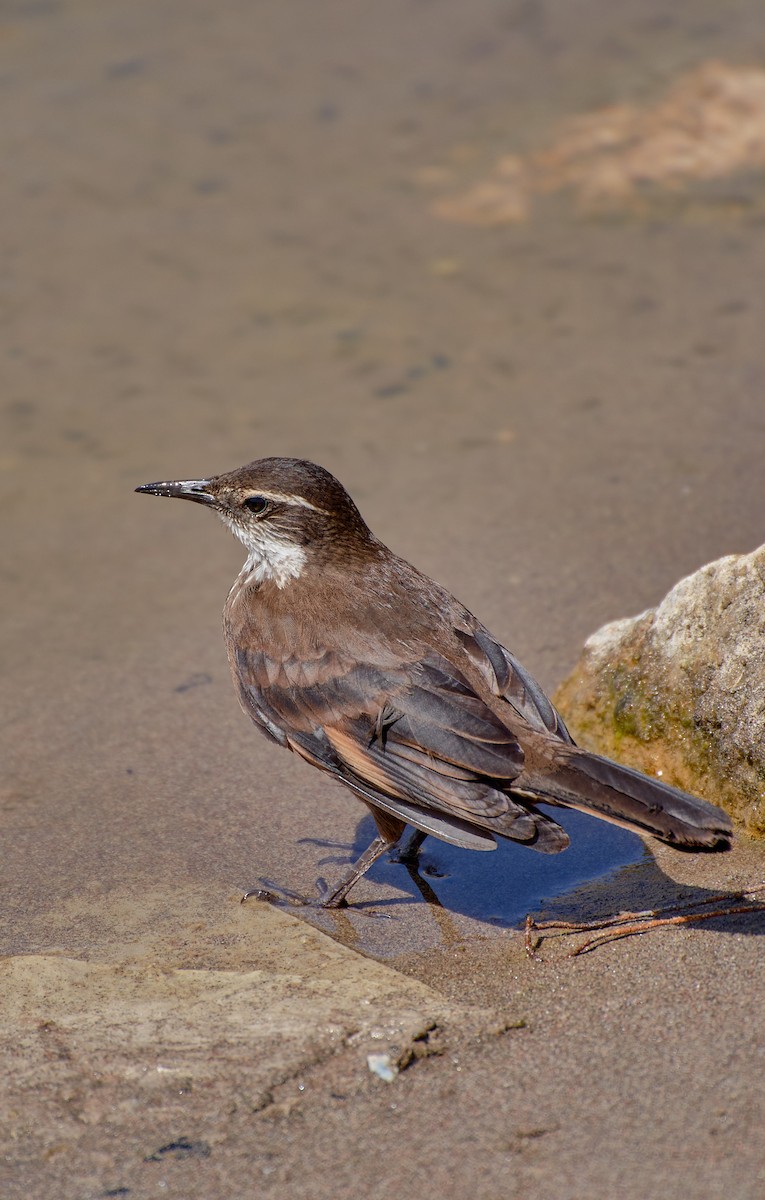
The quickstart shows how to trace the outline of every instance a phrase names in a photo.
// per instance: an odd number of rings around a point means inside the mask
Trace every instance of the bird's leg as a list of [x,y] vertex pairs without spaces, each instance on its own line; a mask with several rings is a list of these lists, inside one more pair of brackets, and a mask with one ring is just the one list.
[[414,865],[417,861],[420,849],[427,835],[423,830],[412,828],[406,838],[399,840],[391,854],[391,861],[408,865]]
[[326,908],[337,908],[345,906],[347,893],[367,871],[394,843],[388,838],[378,835],[352,867],[348,873],[331,892],[323,878],[317,879],[318,897],[305,897],[274,884],[268,880],[261,880],[263,886],[246,892],[242,898],[242,902],[252,897],[274,903],[285,903],[296,906],[304,906]]
[[333,891],[329,892],[326,882],[322,879],[316,880],[321,896],[321,907],[330,908],[344,907],[346,903],[345,897],[354,885],[381,856],[389,849],[393,843],[382,835],[378,835],[352,867],[349,873]]

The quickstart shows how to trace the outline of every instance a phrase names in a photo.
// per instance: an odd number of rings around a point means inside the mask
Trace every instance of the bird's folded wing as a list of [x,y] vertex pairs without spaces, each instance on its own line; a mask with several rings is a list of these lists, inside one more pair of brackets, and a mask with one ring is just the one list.
[[490,633],[471,615],[463,628],[456,628],[456,633],[475,666],[479,669],[493,692],[507,701],[519,715],[534,728],[553,735],[570,744],[572,739],[562,718],[538,683],[509,650],[494,639]]
[[479,827],[554,853],[569,843],[563,829],[520,797],[508,794],[523,768],[524,755],[513,733],[479,697],[459,669],[435,651],[419,662],[374,665],[327,654],[319,667],[312,666],[304,683],[295,671],[278,673],[254,662],[238,664],[249,675],[261,714],[265,709],[271,722],[284,728],[288,744],[311,761],[331,771],[362,795],[370,790],[387,799],[387,809],[416,824],[403,808],[434,812],[444,820]]

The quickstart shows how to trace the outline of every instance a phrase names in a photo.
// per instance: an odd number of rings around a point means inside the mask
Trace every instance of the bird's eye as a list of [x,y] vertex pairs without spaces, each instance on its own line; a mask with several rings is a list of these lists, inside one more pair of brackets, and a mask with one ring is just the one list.
[[251,512],[255,514],[260,514],[264,512],[268,506],[268,500],[262,496],[256,495],[245,498],[242,505]]

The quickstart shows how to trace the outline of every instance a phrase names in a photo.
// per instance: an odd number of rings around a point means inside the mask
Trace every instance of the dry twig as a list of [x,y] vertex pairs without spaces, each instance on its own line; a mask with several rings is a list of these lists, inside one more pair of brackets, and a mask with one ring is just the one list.
[[759,902],[730,904],[710,910],[708,906],[722,904],[726,901],[747,901],[765,891],[765,884],[736,893],[722,893],[682,906],[674,905],[638,912],[623,912],[611,917],[588,922],[535,921],[531,914],[527,915],[525,925],[525,952],[530,959],[540,959],[536,951],[543,938],[539,936],[535,941],[533,935],[538,932],[550,937],[550,931],[557,931],[557,936],[567,936],[574,933],[600,931],[570,952],[567,957],[574,957],[589,952],[606,943],[630,936],[642,934],[659,927],[684,924],[730,915],[760,911],[765,913],[765,904]]

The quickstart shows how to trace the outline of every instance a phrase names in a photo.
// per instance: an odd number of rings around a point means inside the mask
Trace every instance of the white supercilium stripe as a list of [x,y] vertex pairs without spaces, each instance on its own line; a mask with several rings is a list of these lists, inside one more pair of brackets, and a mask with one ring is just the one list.
[[261,490],[257,490],[253,495],[261,496],[268,500],[300,506],[325,515],[329,515],[327,511],[313,504],[302,496]]

